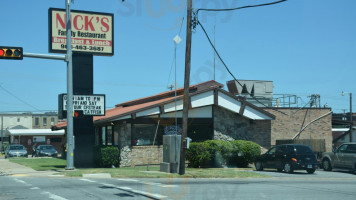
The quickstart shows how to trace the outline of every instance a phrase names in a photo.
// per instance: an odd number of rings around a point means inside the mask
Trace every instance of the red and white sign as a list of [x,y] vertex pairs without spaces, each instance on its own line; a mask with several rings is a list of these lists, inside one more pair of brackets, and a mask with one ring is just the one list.
[[[72,52],[83,52],[98,55],[107,55],[112,56],[114,53],[114,40],[113,36],[114,32],[114,19],[113,14],[93,12],[71,10],[71,26],[72,48]],[[64,9],[49,8],[49,52],[56,53],[66,53],[66,13]]]

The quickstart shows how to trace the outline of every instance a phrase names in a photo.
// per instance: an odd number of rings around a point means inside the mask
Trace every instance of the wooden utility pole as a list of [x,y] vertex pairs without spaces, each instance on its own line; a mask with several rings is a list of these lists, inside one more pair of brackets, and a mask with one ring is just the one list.
[[190,76],[191,54],[191,50],[192,28],[192,0],[187,0],[188,5],[187,8],[187,22],[186,43],[185,68],[184,85],[183,111],[183,116],[182,120],[183,122],[182,126],[181,151],[180,155],[179,172],[180,176],[185,174],[185,162],[186,146],[186,142],[188,126],[188,120],[189,98],[189,94]]

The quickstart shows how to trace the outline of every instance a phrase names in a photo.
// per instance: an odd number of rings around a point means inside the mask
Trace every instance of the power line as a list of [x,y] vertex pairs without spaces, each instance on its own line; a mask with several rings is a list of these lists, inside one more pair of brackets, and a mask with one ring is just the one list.
[[[231,11],[248,8],[260,7],[265,6],[272,5],[280,3],[287,1],[288,0],[282,0],[278,1],[269,3],[254,5],[245,6],[241,7],[224,9],[206,9],[202,8],[198,9],[194,12],[193,11],[194,17],[194,19],[192,24],[195,29],[196,24],[197,25],[201,25],[200,26],[205,34],[210,44],[213,48],[216,54],[219,58],[222,63],[228,72],[241,87],[243,87],[243,86],[236,78],[232,73],[223,60],[220,55],[217,51],[204,27],[203,26],[198,19],[199,10],[200,11],[216,11],[214,12],[223,11]],[[265,107],[269,107],[263,103],[253,96],[248,92],[248,93],[252,98]],[[272,110],[274,110],[283,114],[287,115],[287,114],[281,111],[272,108]]]
[[[210,44],[214,50],[216,54],[224,66],[225,68],[228,72],[238,84],[242,87],[244,86],[236,79],[236,78],[227,66],[216,49],[211,40],[208,34],[203,26],[198,19],[197,24],[201,27],[207,38]],[[267,108],[271,108],[271,109],[281,113],[285,115],[287,115],[287,114],[281,111],[265,105],[265,104],[253,96],[252,96],[250,92],[247,92],[253,99],[262,105]]]
[[17,111],[11,110],[13,111],[0,111],[0,114],[15,113],[28,113],[37,114],[38,112],[41,113],[49,112],[53,112],[57,113],[57,111],[55,110],[33,110],[21,111]]
[[259,7],[271,5],[281,3],[286,1],[288,0],[282,0],[278,1],[269,3],[254,5],[244,6],[235,8],[219,9],[208,9],[200,8],[202,9],[197,9],[196,13],[198,16],[199,11],[213,11],[217,12],[222,11],[232,11],[240,9],[249,8]]
[[0,88],[2,89],[7,93],[21,102],[30,107],[38,111],[42,111],[41,110],[35,107],[21,99],[8,90],[6,89],[0,84]]

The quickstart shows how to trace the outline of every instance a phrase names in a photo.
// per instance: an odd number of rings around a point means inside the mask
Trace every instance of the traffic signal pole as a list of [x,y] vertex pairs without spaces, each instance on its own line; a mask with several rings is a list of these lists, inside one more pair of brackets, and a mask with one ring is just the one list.
[[65,0],[66,14],[66,29],[67,39],[66,37],[67,47],[66,61],[67,63],[67,162],[66,169],[69,170],[73,170],[74,168],[74,144],[73,123],[73,76],[72,55],[71,29],[70,6],[71,0]]
[[23,53],[23,57],[37,58],[44,59],[60,60],[66,61],[66,57],[65,56],[57,55],[40,54],[35,53]]

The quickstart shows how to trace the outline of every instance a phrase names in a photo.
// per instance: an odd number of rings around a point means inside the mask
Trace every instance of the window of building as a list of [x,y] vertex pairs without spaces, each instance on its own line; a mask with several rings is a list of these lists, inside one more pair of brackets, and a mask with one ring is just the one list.
[[51,117],[51,124],[54,124],[55,120],[54,117]]
[[114,145],[119,145],[119,127],[120,126],[116,125],[114,127]]
[[39,118],[37,116],[35,119],[35,126],[39,126]]
[[[157,127],[157,125],[153,124],[135,124],[133,125],[132,140],[132,145],[135,146],[139,146],[152,145],[155,138],[156,131]],[[155,145],[160,145],[162,142],[163,128],[159,128],[159,130],[158,130],[155,142]]]
[[100,128],[96,127],[95,130],[95,145],[99,145],[100,143]]
[[113,141],[112,135],[113,137],[112,130],[112,126],[108,126],[107,129],[107,145],[112,145],[112,139]]
[[43,119],[43,126],[47,126],[47,118],[45,116]]
[[20,122],[20,118],[17,118],[17,122]]
[[187,132],[187,136],[191,138],[194,142],[202,142],[206,140],[211,140],[214,138],[213,133],[213,129],[211,124],[190,124]]
[[102,137],[101,136],[102,145],[106,145],[106,127],[102,127],[101,135]]
[[53,143],[61,143],[62,142],[62,138],[58,137],[53,137],[55,138],[50,138],[50,142]]

